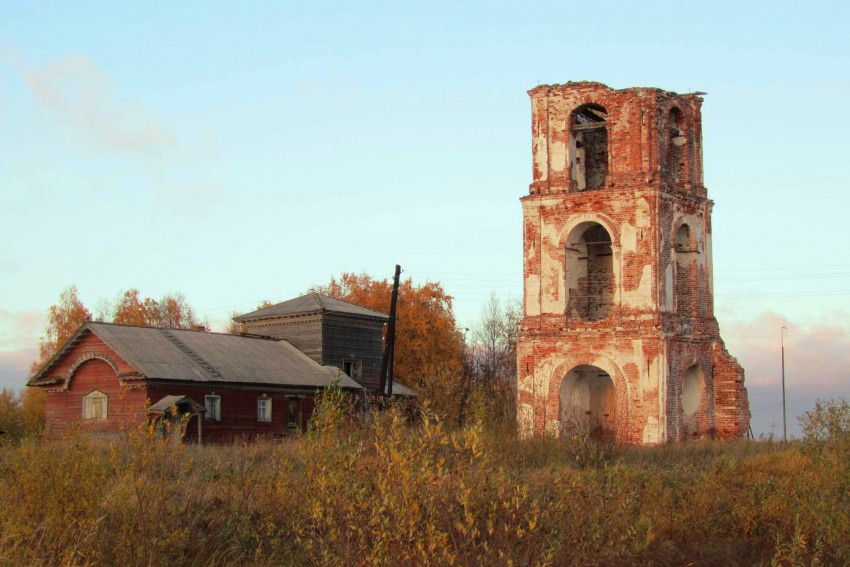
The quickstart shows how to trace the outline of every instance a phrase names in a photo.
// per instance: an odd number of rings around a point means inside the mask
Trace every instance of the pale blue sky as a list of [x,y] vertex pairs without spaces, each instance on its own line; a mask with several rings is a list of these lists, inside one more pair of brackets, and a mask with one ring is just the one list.
[[89,308],[131,286],[150,296],[181,290],[202,315],[220,327],[231,310],[249,310],[261,299],[287,299],[346,270],[390,278],[396,262],[417,280],[436,279],[454,296],[460,324],[472,325],[491,291],[506,299],[519,296],[521,283],[521,220],[519,200],[530,183],[530,112],[526,91],[538,84],[594,79],[615,88],[654,86],[679,92],[708,91],[703,109],[706,186],[716,203],[713,222],[717,313],[728,347],[746,366],[757,432],[780,432],[778,328],[787,320],[789,404],[792,416],[808,408],[817,395],[850,395],[848,332],[850,325],[850,233],[846,221],[850,116],[847,110],[850,10],[842,2],[630,2],[537,4],[440,2],[406,3],[240,3],[238,7],[196,2],[123,4],[64,2],[38,8],[35,3],[7,1],[0,5],[0,238],[0,386],[21,387],[44,325],[44,313],[67,285],[76,284]]

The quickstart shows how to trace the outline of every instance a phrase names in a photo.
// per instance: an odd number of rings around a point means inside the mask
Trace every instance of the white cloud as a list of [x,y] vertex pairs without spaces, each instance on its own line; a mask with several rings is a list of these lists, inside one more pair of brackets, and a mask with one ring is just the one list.
[[66,121],[106,150],[130,153],[147,157],[157,157],[177,147],[176,139],[170,130],[142,110],[123,103],[119,103],[113,92],[113,87],[108,75],[89,58],[79,54],[68,54],[39,69],[18,64],[19,70],[39,107]]

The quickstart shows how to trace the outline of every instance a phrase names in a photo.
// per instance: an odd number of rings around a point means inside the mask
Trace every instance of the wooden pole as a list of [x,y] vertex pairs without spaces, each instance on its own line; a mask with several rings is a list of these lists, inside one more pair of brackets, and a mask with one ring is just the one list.
[[400,265],[396,265],[395,270],[387,332],[379,387],[382,395],[387,396],[392,396],[393,368],[396,314],[399,283],[401,269]]

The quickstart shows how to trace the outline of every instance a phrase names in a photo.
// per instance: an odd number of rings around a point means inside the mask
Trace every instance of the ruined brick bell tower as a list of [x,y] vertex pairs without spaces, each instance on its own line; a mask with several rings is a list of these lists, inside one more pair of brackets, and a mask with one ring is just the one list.
[[653,444],[694,436],[736,437],[747,433],[750,414],[743,369],[725,349],[714,314],[711,233],[711,206],[703,182],[700,95],[681,95],[654,88],[612,89],[600,83],[581,82],[535,87],[529,92],[532,104],[533,181],[528,195],[522,198],[524,230],[524,316],[518,347],[518,421],[522,435],[614,435],[619,442]]

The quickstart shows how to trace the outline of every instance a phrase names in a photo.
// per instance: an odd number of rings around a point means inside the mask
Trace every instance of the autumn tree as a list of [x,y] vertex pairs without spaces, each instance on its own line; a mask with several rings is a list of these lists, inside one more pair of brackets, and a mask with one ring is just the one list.
[[39,359],[33,363],[31,370],[34,372],[50,359],[61,345],[86,321],[91,319],[92,315],[79,298],[77,287],[73,285],[64,290],[60,295],[59,302],[48,309],[48,327],[39,344]]
[[188,329],[204,324],[199,322],[194,310],[182,293],[168,293],[158,300],[148,297],[142,297],[140,291],[135,288],[131,288],[118,296],[112,309],[111,321],[115,323],[132,325],[182,329]]
[[139,290],[135,288],[131,288],[125,292],[117,299],[112,317],[113,323],[143,326],[157,326],[160,319],[160,307],[158,302],[151,298],[141,298]]
[[[463,338],[456,325],[452,304],[453,298],[444,291],[441,284],[434,282],[416,284],[409,278],[400,283],[397,310],[394,368],[394,378],[405,384],[420,389],[436,381],[435,386],[445,387],[444,392],[451,396],[448,382],[457,381],[462,369]],[[387,279],[383,280],[375,279],[366,274],[343,273],[339,279],[332,277],[328,285],[315,287],[311,290],[383,313],[389,313],[391,299],[392,283]]]
[[[60,294],[59,302],[48,309],[48,326],[39,344],[39,359],[33,362],[31,366],[31,373],[35,373],[48,361],[52,358],[62,344],[71,337],[81,325],[92,317],[91,312],[87,309],[79,298],[76,286],[71,285]],[[43,430],[45,418],[45,393],[37,388],[29,388],[17,401],[17,409],[22,432],[26,435],[38,434]]]
[[201,325],[194,310],[188,302],[183,294],[178,292],[164,295],[159,301],[159,318],[156,326],[168,328],[183,329],[187,329]]

